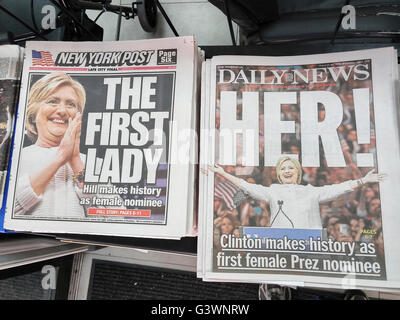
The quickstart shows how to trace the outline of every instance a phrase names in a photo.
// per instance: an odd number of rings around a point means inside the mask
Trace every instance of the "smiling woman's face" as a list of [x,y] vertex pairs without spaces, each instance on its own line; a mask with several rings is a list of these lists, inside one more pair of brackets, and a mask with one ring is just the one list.
[[282,184],[296,184],[297,182],[298,176],[299,174],[297,169],[294,164],[291,160],[285,160],[281,165],[279,173],[278,172],[281,182],[282,180]]
[[44,101],[40,102],[39,110],[36,116],[36,125],[38,133],[38,141],[40,141],[42,146],[51,146],[58,145],[63,137],[68,127],[69,121],[70,118],[74,118],[79,109],[78,108],[78,97],[73,88],[67,85],[64,85],[56,88]]

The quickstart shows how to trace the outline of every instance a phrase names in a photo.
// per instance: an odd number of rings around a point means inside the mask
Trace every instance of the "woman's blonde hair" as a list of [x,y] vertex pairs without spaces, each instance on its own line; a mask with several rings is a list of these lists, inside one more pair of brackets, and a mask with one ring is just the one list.
[[276,166],[276,173],[278,181],[282,184],[279,173],[282,165],[285,161],[291,161],[294,165],[298,172],[298,175],[296,183],[299,184],[301,183],[302,175],[302,167],[300,163],[297,159],[292,158],[288,156],[284,156],[279,159]]
[[56,89],[62,86],[70,86],[75,92],[78,98],[78,109],[82,114],[86,100],[86,95],[85,90],[81,84],[65,73],[55,72],[56,73],[51,73],[41,78],[41,79],[34,83],[29,92],[26,115],[26,128],[28,137],[35,143],[38,134],[36,124],[36,117],[40,107],[40,103],[47,99]]

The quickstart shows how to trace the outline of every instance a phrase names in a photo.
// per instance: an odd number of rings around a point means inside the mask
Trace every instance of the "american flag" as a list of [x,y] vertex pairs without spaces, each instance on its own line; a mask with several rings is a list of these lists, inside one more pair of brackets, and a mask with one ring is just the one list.
[[234,185],[228,181],[219,181],[215,187],[214,194],[216,197],[222,199],[229,210],[232,210],[236,208],[236,206],[234,202],[234,197],[238,190],[238,188]]
[[55,66],[55,64],[51,53],[47,51],[40,51],[32,50],[32,62],[34,66],[39,66],[37,65],[44,66]]

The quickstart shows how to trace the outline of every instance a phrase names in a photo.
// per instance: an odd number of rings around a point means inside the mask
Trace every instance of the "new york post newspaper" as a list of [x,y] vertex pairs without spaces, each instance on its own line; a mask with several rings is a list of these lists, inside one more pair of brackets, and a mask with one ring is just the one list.
[[184,37],[179,39],[142,41],[111,42],[94,44],[84,42],[69,45],[63,42],[47,44],[44,51],[42,42],[32,42],[28,44],[23,76],[23,84],[15,151],[15,162],[9,211],[9,227],[18,230],[116,235],[124,236],[181,238],[187,232],[189,193],[179,189],[190,184],[189,163],[171,165],[172,135],[172,127],[177,135],[183,129],[189,130],[195,108],[190,105],[193,99],[197,47],[193,37]]

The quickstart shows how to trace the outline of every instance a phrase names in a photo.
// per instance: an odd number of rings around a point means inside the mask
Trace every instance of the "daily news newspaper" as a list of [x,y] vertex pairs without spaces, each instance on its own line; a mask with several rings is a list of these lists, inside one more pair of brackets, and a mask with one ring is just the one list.
[[125,236],[178,238],[186,234],[189,192],[186,186],[190,184],[189,163],[171,163],[171,155],[177,147],[173,135],[178,135],[183,130],[190,130],[193,122],[195,69],[197,56],[197,46],[192,36],[173,39],[93,43],[37,42],[27,42],[18,123],[6,223],[6,227],[14,230],[115,235]]
[[400,253],[397,247],[400,222],[398,203],[400,192],[399,139],[394,82],[397,78],[397,55],[393,48],[308,56],[286,57],[215,57],[211,60],[209,128],[213,135],[207,156],[209,160],[207,190],[203,276],[207,280],[266,282],[300,282],[400,288],[400,275],[398,268]]

